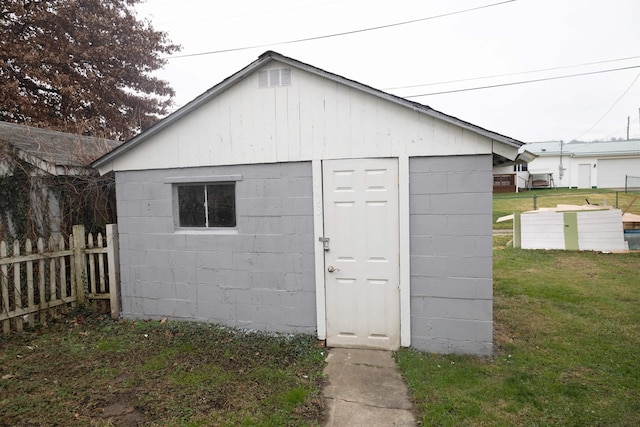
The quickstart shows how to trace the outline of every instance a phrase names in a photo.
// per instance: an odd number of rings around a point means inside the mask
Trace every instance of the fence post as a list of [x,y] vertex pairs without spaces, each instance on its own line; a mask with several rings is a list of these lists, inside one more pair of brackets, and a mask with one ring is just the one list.
[[117,224],[106,224],[107,255],[108,269],[111,318],[115,320],[119,318],[120,312],[120,286],[119,263],[119,241],[118,228]]
[[[16,263],[13,265],[14,273],[14,278],[13,282],[14,292],[14,300],[15,310],[18,311],[22,309],[22,301],[21,270],[20,263]],[[22,316],[15,317],[15,327],[17,332],[23,331],[24,322]],[[16,257],[20,255],[20,243],[18,240],[14,240],[12,256]]]
[[[9,291],[8,268],[8,264],[2,264],[0,267],[0,276],[1,300],[0,313],[4,312],[8,314],[10,310],[9,301]],[[3,333],[6,335],[10,333],[11,329],[10,318],[8,318],[2,321],[3,329]],[[7,246],[5,241],[0,241],[0,259],[7,257]]]
[[86,262],[86,254],[85,250],[86,248],[85,229],[84,225],[73,225],[73,239],[74,245],[73,250],[75,271],[76,287],[76,295],[79,305],[83,305],[85,302],[86,285],[87,281]]

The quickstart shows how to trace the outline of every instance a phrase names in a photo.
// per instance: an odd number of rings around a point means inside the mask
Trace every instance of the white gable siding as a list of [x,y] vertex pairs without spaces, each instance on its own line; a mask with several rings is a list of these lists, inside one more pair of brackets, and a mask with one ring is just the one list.
[[[115,170],[136,170],[214,165],[250,164],[336,158],[345,158],[490,154],[494,148],[491,139],[348,86],[302,70],[293,68],[291,85],[274,88],[259,88],[258,73],[254,72],[208,102],[134,148],[125,156],[117,157],[110,166]],[[272,61],[267,68],[285,67]]]

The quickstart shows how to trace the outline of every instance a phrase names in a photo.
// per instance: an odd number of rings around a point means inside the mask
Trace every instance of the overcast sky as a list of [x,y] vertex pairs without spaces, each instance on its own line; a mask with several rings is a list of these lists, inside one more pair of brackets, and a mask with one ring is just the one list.
[[[525,142],[555,140],[627,138],[627,119],[630,115],[630,138],[640,138],[640,0],[398,0],[374,2],[370,0],[242,0],[229,1],[195,0],[148,0],[137,7],[140,17],[149,18],[156,29],[168,32],[171,39],[184,47],[178,56],[232,49],[241,49],[230,52],[172,58],[158,75],[169,82],[176,91],[176,108],[181,106],[253,61],[266,50],[272,50],[333,73],[412,100],[458,118]],[[385,26],[383,28],[295,43],[281,43]],[[586,73],[594,74],[548,80],[552,78]],[[544,80],[525,84],[511,84],[531,80]],[[465,90],[484,86],[498,86],[493,88]],[[424,95],[448,91],[457,91],[444,94]],[[415,20],[420,21],[389,26]]]

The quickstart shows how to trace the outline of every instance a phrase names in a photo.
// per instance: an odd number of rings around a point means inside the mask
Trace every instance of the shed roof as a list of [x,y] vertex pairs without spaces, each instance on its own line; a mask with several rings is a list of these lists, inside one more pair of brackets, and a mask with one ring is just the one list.
[[390,94],[355,81],[285,56],[273,51],[266,51],[255,61],[211,88],[178,110],[161,120],[151,127],[112,151],[99,158],[93,163],[93,167],[100,167],[120,156],[144,141],[156,134],[215,97],[219,95],[256,70],[273,61],[277,61],[308,72],[400,105],[415,111],[422,113],[484,136],[513,148],[517,148],[525,144],[515,139],[493,132],[433,109],[425,105]]
[[92,161],[123,143],[121,142],[107,139],[84,136],[0,121],[0,141],[7,143],[18,150],[23,159],[52,174],[64,174],[71,169],[89,168]]

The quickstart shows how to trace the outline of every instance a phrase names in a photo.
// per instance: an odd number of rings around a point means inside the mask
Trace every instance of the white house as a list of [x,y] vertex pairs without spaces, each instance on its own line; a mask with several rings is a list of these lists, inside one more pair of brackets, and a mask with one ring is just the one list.
[[103,174],[115,170],[121,255],[122,303],[124,317],[193,319],[263,330],[315,333],[330,346],[394,349],[404,345],[433,352],[491,354],[492,346],[492,166],[516,159],[521,142],[274,52],[270,51],[141,134],[93,163]]
[[640,187],[640,140],[619,141],[575,142],[564,143],[560,141],[528,143],[521,148],[521,152],[525,150],[538,156],[524,167],[522,165],[499,167],[494,170],[494,174],[516,174],[519,188],[554,187],[577,188],[610,188],[625,189],[626,177],[633,177],[630,185],[636,188]]

